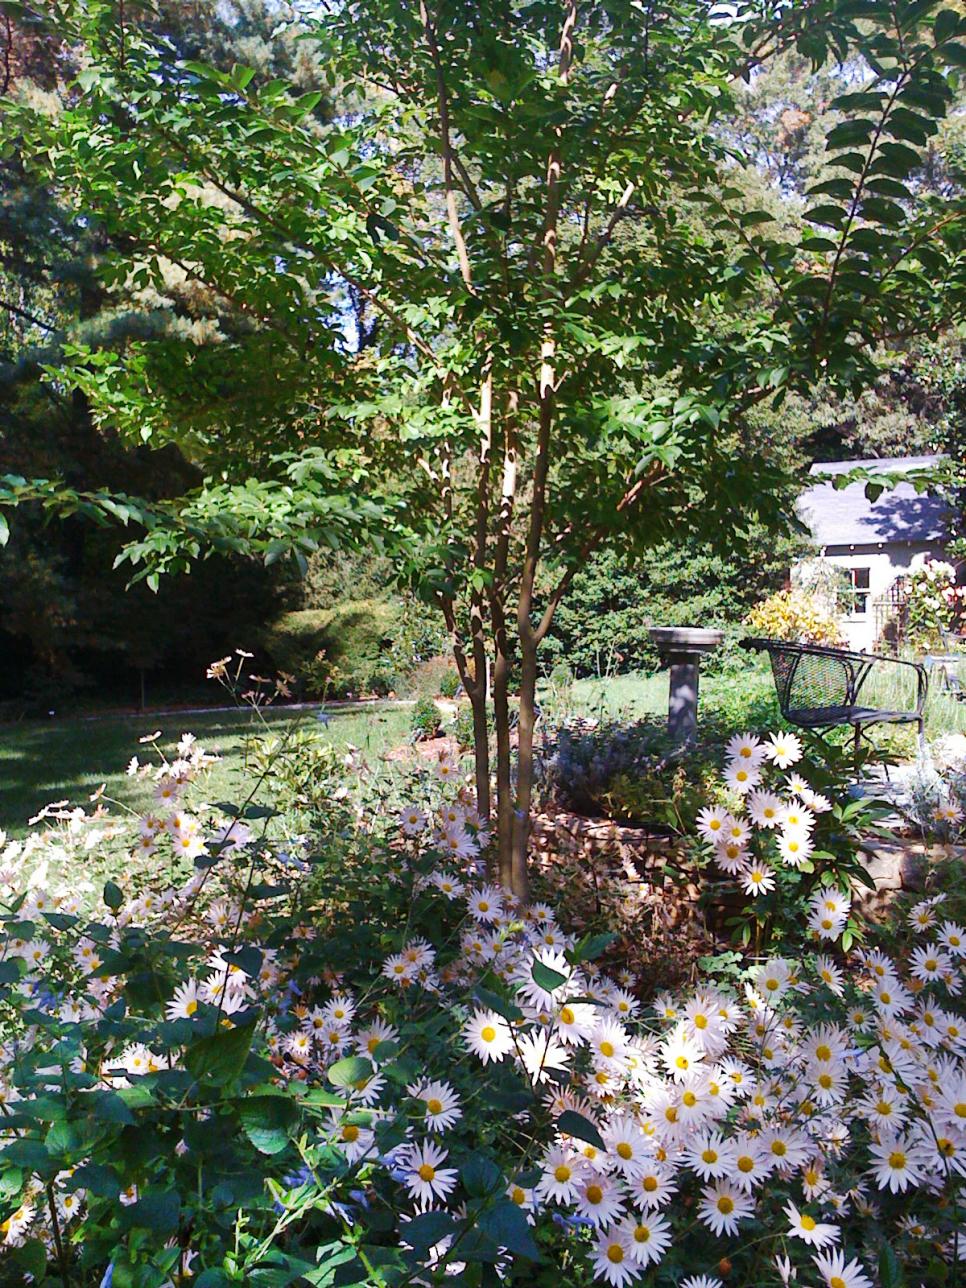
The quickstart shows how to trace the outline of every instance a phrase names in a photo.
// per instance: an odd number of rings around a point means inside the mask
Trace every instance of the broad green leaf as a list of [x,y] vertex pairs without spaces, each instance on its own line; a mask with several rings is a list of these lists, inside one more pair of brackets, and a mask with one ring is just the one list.
[[226,1085],[236,1080],[241,1074],[251,1047],[254,1034],[254,1025],[249,1024],[220,1030],[213,1035],[201,1038],[189,1045],[185,1053],[184,1062],[187,1069],[198,1081],[210,1081],[220,1085]]
[[373,1076],[374,1070],[373,1066],[369,1060],[360,1056],[352,1056],[341,1059],[327,1069],[327,1078],[335,1087],[350,1088],[360,1083],[365,1083]]
[[562,1134],[574,1137],[592,1145],[601,1150],[606,1150],[604,1141],[596,1124],[589,1118],[573,1110],[566,1110],[556,1119],[556,1128]]

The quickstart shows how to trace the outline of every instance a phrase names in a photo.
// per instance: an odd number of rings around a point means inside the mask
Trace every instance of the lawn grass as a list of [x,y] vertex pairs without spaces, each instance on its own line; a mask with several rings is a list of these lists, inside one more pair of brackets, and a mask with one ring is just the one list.
[[[159,717],[139,716],[23,722],[0,727],[0,826],[12,835],[23,835],[28,819],[49,802],[65,799],[84,806],[95,789],[105,784],[105,796],[136,809],[143,809],[151,798],[149,785],[124,774],[132,754],[147,762],[151,750],[138,744],[139,737],[160,728],[163,735],[158,742],[170,759],[181,733],[191,731],[208,751],[221,757],[206,781],[206,795],[210,800],[231,799],[238,771],[244,768],[246,747],[252,734],[265,727],[249,710],[236,713],[216,712]],[[295,725],[319,731],[320,736],[340,746],[353,745],[373,758],[405,741],[411,717],[409,709],[380,704],[353,710],[336,709],[328,714],[328,726],[322,726],[315,711],[270,711],[263,717],[269,730],[276,733]]]

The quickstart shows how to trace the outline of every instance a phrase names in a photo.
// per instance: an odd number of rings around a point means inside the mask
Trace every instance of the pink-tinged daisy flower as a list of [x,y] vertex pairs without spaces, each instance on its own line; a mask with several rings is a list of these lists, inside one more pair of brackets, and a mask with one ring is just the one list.
[[792,1204],[787,1204],[783,1210],[790,1224],[789,1235],[800,1239],[808,1245],[820,1249],[838,1242],[840,1237],[840,1229],[832,1224],[819,1222],[809,1214],[801,1212]]
[[747,808],[753,823],[760,828],[772,829],[780,824],[783,807],[783,802],[779,796],[771,792],[755,790],[749,793],[747,800]]
[[407,1091],[415,1099],[422,1101],[425,1113],[424,1121],[428,1131],[437,1132],[446,1130],[453,1126],[462,1116],[459,1099],[450,1084],[446,1082],[423,1079],[407,1087]]
[[870,1173],[881,1190],[887,1188],[893,1193],[904,1192],[911,1186],[917,1186],[925,1180],[924,1161],[921,1147],[905,1136],[883,1132],[878,1143],[874,1142],[870,1145],[871,1166]]
[[785,769],[798,762],[802,755],[802,744],[799,738],[789,733],[775,733],[770,735],[764,746],[766,756],[781,769]]
[[735,1145],[714,1131],[692,1138],[687,1147],[684,1162],[703,1181],[719,1180],[733,1174],[737,1153]]
[[166,1004],[165,1015],[168,1020],[174,1020],[193,1017],[198,1009],[201,1001],[198,983],[193,980],[189,980],[176,989],[172,999]]
[[732,822],[731,815],[723,808],[719,806],[712,806],[701,809],[696,818],[696,827],[699,834],[704,840],[712,844],[727,834],[728,825]]
[[754,1211],[754,1202],[750,1196],[726,1180],[720,1180],[712,1187],[703,1189],[698,1212],[699,1219],[717,1235],[733,1235],[737,1233],[739,1221],[751,1216]]
[[582,1163],[569,1148],[555,1144],[548,1152],[543,1159],[541,1176],[535,1188],[536,1196],[545,1201],[568,1205],[574,1201],[584,1168]]
[[952,957],[948,954],[936,943],[931,943],[923,947],[917,947],[910,956],[909,965],[910,972],[913,977],[926,983],[941,979],[953,966]]
[[741,733],[733,736],[728,742],[725,749],[726,759],[730,762],[741,762],[756,766],[760,764],[765,755],[765,751],[761,744],[760,738],[751,733]]
[[722,871],[731,876],[736,876],[746,868],[748,858],[748,852],[745,846],[738,842],[725,837],[715,845],[715,861]]
[[959,959],[966,955],[966,931],[956,923],[952,921],[945,921],[943,925],[939,936],[939,940],[943,947]]
[[632,1257],[625,1244],[622,1230],[617,1226],[599,1233],[591,1266],[595,1278],[602,1280],[613,1288],[623,1288],[639,1279],[643,1266]]
[[854,1259],[847,1262],[844,1254],[840,1250],[825,1254],[819,1254],[811,1258],[823,1277],[825,1288],[874,1288],[873,1281],[865,1274],[860,1262]]
[[587,1168],[582,1172],[577,1184],[573,1204],[579,1214],[592,1222],[598,1228],[608,1226],[623,1214],[625,1205],[621,1190],[616,1182],[608,1174]]
[[723,1282],[715,1276],[699,1275],[701,1276],[693,1276],[681,1281],[679,1288],[724,1288]]
[[658,1213],[650,1213],[640,1216],[630,1216],[621,1223],[620,1230],[624,1240],[624,1245],[634,1261],[643,1266],[657,1263],[662,1260],[672,1241],[672,1230],[667,1218]]
[[501,1061],[513,1046],[513,1039],[507,1022],[495,1012],[487,1010],[477,1010],[463,1028],[463,1039],[467,1046],[485,1064],[491,1061]]
[[761,781],[761,772],[755,765],[742,761],[736,761],[727,766],[724,775],[725,782],[731,789],[739,793],[745,793],[758,786]]
[[788,866],[798,868],[809,858],[815,846],[806,831],[798,829],[785,829],[778,839],[778,848],[781,859]]
[[746,894],[757,897],[774,889],[775,883],[773,870],[765,863],[758,861],[749,863],[739,876],[739,884]]
[[485,886],[480,889],[470,891],[466,898],[467,908],[471,916],[478,921],[485,923],[491,923],[503,913],[503,904],[502,893],[493,886]]
[[440,1166],[448,1158],[448,1152],[435,1143],[428,1141],[421,1144],[410,1146],[404,1158],[404,1184],[417,1205],[424,1210],[432,1206],[436,1201],[445,1199],[457,1185],[457,1170]]
[[401,811],[399,818],[401,828],[406,836],[415,836],[422,832],[427,824],[427,814],[422,810],[415,807],[409,807]]

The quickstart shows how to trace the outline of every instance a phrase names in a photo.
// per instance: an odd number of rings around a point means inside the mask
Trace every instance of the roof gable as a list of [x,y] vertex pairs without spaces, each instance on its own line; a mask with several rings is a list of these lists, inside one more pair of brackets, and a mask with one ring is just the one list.
[[[875,502],[867,500],[864,482],[851,483],[839,491],[826,482],[815,484],[804,492],[798,502],[799,514],[810,529],[814,540],[821,546],[856,545],[921,542],[942,543],[946,538],[950,507],[941,497],[917,493],[911,484],[900,483],[897,487],[885,490]],[[935,465],[944,458],[934,455],[926,456],[820,463],[811,466],[810,474],[844,474],[858,466],[875,472],[906,471]]]

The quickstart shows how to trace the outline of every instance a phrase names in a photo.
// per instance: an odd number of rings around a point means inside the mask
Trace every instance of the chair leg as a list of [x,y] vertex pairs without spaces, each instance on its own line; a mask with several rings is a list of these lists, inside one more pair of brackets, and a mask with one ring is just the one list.
[[926,744],[924,730],[924,716],[920,716],[917,721],[918,731],[917,741],[918,743],[918,754],[920,761],[926,758]]

